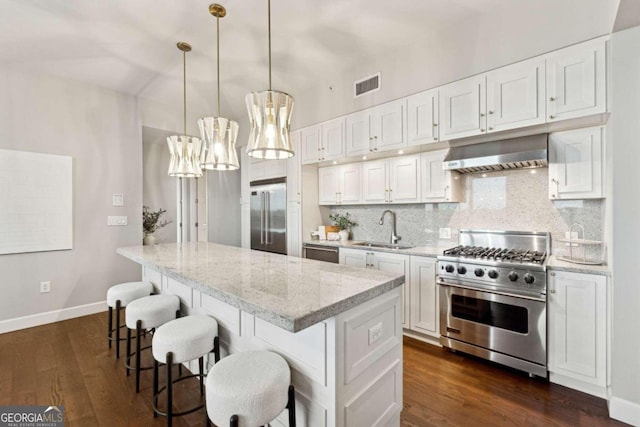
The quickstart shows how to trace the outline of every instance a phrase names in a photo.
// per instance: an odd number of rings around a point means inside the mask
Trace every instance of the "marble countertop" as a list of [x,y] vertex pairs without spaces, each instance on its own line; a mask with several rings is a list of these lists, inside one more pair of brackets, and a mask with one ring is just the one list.
[[169,277],[291,332],[296,332],[341,313],[402,285],[404,281],[403,275],[376,270],[359,268],[205,242],[191,242],[180,244],[164,244],[118,248],[117,253],[144,266],[150,267]]
[[[377,251],[419,256],[436,257],[441,254],[446,249],[456,246],[456,242],[439,242],[432,245],[424,245],[406,249],[369,248],[370,247],[355,245],[361,241],[338,241],[316,240],[307,240],[304,244],[316,244],[325,246]],[[550,255],[547,262],[547,270],[563,271],[610,276],[611,272],[609,266],[603,265],[588,265],[572,263],[560,260],[555,255]]]

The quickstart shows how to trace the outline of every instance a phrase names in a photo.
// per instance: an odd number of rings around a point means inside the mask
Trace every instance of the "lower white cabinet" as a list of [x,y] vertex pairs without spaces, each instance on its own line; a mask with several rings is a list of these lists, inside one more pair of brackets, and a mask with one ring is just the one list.
[[607,280],[605,276],[559,271],[550,271],[549,275],[548,288],[548,366],[551,381],[592,394],[604,397],[606,393],[606,375],[607,365],[606,361],[607,325]]
[[368,268],[396,273],[405,275],[405,286],[403,286],[403,327],[409,327],[408,316],[409,312],[408,308],[408,293],[406,291],[410,273],[409,265],[410,261],[410,256],[406,255],[357,249],[340,248],[339,253],[339,260],[340,264],[356,267],[364,268]]
[[301,205],[299,201],[287,202],[286,222],[287,226],[287,254],[291,256],[302,257],[302,241],[301,218]]
[[439,308],[437,287],[436,280],[436,268],[437,262],[436,258],[415,256],[410,256],[409,293],[409,313],[410,317],[409,328],[413,331],[439,338]]

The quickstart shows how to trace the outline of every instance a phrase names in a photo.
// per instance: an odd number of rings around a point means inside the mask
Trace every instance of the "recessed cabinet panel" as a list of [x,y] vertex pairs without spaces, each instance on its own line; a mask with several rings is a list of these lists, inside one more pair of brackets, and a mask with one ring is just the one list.
[[549,371],[602,387],[606,386],[606,346],[607,300],[606,277],[577,273],[553,271],[549,275]]
[[394,158],[389,161],[389,169],[390,175],[388,200],[390,203],[409,202],[419,202],[421,197],[420,190],[420,155],[413,155]]
[[546,78],[548,103],[547,107],[548,121],[553,121],[606,112],[606,42],[603,38],[574,46],[546,55],[546,63],[547,73]]
[[603,183],[604,167],[603,163],[604,155],[604,127],[596,127],[549,134],[549,185],[550,199],[571,199],[600,198],[604,197]]
[[362,155],[370,152],[370,110],[366,110],[346,116],[346,156]]
[[340,166],[340,179],[339,202],[342,204],[352,204],[361,202],[361,175],[362,165],[358,163],[357,163]]
[[439,116],[438,89],[418,93],[407,98],[408,146],[433,143],[438,141],[438,114]]
[[371,116],[371,132],[373,147],[373,151],[383,151],[393,149],[398,149],[406,146],[407,139],[405,129],[405,121],[406,99],[392,102],[378,106],[372,109]]
[[525,61],[487,73],[487,130],[491,132],[544,123],[545,119],[544,82],[545,63],[544,58],[535,58],[531,60]]
[[428,203],[445,202],[459,202],[464,200],[463,188],[464,187],[461,175],[456,172],[443,170],[443,161],[446,155],[447,151],[446,149],[421,154],[421,178],[422,202]]
[[443,86],[440,90],[440,108],[441,130],[441,139],[445,140],[471,136],[480,134],[485,132],[485,114],[484,110],[485,104],[486,78],[484,74],[462,80]]
[[322,160],[333,160],[343,158],[345,151],[345,121],[344,117],[339,119],[333,120],[322,124],[321,129],[321,156]]
[[388,195],[389,191],[387,184],[388,180],[387,173],[388,161],[384,160],[380,161],[363,162],[362,166],[362,198],[364,203],[384,203],[388,202]]
[[339,263],[350,267],[367,268],[368,266],[368,252],[361,250],[344,248],[340,248],[339,253]]
[[302,164],[316,163],[321,160],[321,128],[319,125],[303,129],[300,131],[301,137],[301,158]]
[[410,288],[410,329],[412,330],[439,338],[439,326],[438,295],[436,281],[436,259],[434,258],[411,256],[410,262],[411,268],[409,290]]
[[339,175],[339,167],[327,167],[318,169],[319,179],[319,205],[334,205],[338,203],[339,183],[340,176]]

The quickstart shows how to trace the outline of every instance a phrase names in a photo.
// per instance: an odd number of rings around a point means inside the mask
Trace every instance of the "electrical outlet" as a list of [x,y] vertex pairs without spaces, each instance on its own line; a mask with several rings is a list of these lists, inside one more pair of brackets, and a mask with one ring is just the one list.
[[51,292],[51,282],[49,281],[42,281],[44,282],[40,282],[40,293],[47,293]]
[[112,197],[112,206],[124,206],[124,195],[122,194],[113,194]]
[[382,323],[380,322],[368,329],[369,343],[369,345],[371,345],[378,341],[382,335]]
[[439,238],[444,240],[448,240],[451,239],[451,228],[447,228],[439,228]]
[[127,220],[128,220],[127,216],[108,216],[108,218],[107,225],[112,226],[126,226],[128,222]]

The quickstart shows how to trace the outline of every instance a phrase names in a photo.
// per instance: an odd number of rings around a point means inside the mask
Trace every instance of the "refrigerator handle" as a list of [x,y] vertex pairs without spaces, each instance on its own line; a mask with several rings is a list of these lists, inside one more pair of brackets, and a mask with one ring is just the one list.
[[271,223],[270,198],[270,194],[267,190],[267,192],[265,192],[266,203],[265,216],[265,225],[266,223],[265,232],[265,242],[267,245],[273,243],[272,241],[268,241],[271,233]]
[[265,227],[264,220],[265,216],[264,214],[265,210],[264,201],[265,197],[263,192],[261,192],[260,195],[260,243],[263,244],[265,243],[264,238],[264,231]]

